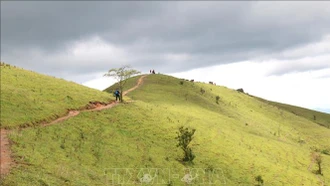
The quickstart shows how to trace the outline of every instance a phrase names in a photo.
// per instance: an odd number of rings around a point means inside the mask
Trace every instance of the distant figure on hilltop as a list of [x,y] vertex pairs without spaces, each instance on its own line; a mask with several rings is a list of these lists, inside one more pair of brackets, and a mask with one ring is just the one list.
[[152,70],[150,70],[150,75],[152,72]]
[[152,70],[152,73],[155,74],[155,70]]
[[120,100],[119,101],[121,100],[120,95],[120,91],[118,89],[114,92],[115,98],[116,96],[116,101]]

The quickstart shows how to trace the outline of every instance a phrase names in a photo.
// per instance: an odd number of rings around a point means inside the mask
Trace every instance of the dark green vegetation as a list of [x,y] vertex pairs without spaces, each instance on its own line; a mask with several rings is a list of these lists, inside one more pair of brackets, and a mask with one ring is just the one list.
[[255,179],[257,182],[258,183],[257,186],[259,186],[263,185],[264,181],[263,182],[262,176],[259,175],[255,177]]
[[[311,154],[316,150],[320,152],[330,148],[330,130],[309,119],[250,96],[224,87],[207,84],[188,82],[164,75],[148,75],[141,86],[127,95],[135,102],[122,104],[110,109],[96,112],[84,112],[59,124],[43,127],[30,128],[23,130],[13,130],[9,136],[12,141],[12,151],[17,164],[3,181],[3,185],[110,185],[119,181],[113,176],[115,168],[121,168],[117,173],[121,178],[125,178],[125,183],[140,183],[143,175],[140,171],[127,173],[125,168],[131,168],[137,170],[148,168],[171,169],[172,174],[179,174],[179,178],[169,177],[168,172],[160,172],[157,181],[155,177],[155,172],[148,172],[158,183],[165,185],[186,185],[182,180],[186,173],[183,168],[202,168],[206,172],[198,172],[199,177],[193,171],[190,181],[197,184],[215,182],[217,186],[222,184],[233,185],[255,185],[256,183],[268,185],[330,185],[330,156],[322,153],[322,174],[315,174],[319,169],[317,162],[312,161]],[[196,156],[192,165],[185,165],[177,159],[182,159],[182,150],[177,147],[176,133],[181,126],[197,129],[190,144]],[[328,121],[328,114],[319,114],[317,120]],[[127,85],[134,86],[139,76],[129,79]],[[81,87],[71,94],[84,95],[80,91],[88,88]],[[16,125],[21,124],[9,118],[8,121]],[[13,99],[11,108],[18,104]],[[37,116],[31,115],[32,120],[36,120]],[[35,85],[45,91],[40,84]],[[18,96],[22,96],[23,92],[17,92]],[[306,111],[309,116],[315,113]],[[51,116],[53,111],[46,111]],[[217,96],[221,97],[216,104]],[[92,100],[98,100],[97,96]]]
[[184,154],[184,156],[182,159],[183,162],[188,162],[192,163],[192,162],[195,157],[195,156],[192,151],[191,147],[189,145],[191,142],[193,138],[193,136],[196,131],[195,129],[184,128],[182,125],[180,128],[179,126],[179,132],[177,132],[177,136],[176,138],[178,141],[177,147],[179,147],[183,150]]

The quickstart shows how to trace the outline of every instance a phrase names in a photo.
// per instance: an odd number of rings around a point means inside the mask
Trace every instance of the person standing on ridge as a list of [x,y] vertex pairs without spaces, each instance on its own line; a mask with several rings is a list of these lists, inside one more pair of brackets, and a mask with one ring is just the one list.
[[119,100],[120,101],[121,100],[120,95],[120,91],[118,89],[114,92],[115,98],[116,96],[116,101]]

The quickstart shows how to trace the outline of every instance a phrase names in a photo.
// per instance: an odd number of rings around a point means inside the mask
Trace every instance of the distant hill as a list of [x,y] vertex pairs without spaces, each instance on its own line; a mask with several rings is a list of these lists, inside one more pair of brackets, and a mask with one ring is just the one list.
[[290,105],[266,100],[261,98],[256,97],[256,99],[258,99],[264,102],[275,106],[281,109],[285,110],[301,117],[303,117],[322,126],[329,128],[330,128],[330,114],[325,113],[308,109]]
[[[161,74],[153,74],[145,77],[142,85],[128,94],[132,102],[121,104],[110,109],[97,112],[84,112],[75,117],[58,124],[47,127],[37,127],[26,130],[11,130],[12,151],[18,165],[1,181],[5,185],[135,185],[148,181],[149,185],[187,185],[186,178],[196,185],[203,185],[213,183],[213,185],[257,185],[256,177],[262,178],[265,185],[328,185],[330,181],[330,129],[317,124],[311,116],[316,115],[316,120],[325,125],[329,116],[305,109],[301,110],[294,106],[271,103],[222,86],[192,82]],[[179,161],[184,153],[177,146],[176,136],[180,126],[197,129],[190,146],[196,157],[193,164],[184,164]],[[59,100],[68,95],[75,100],[91,89],[79,88],[58,95]],[[322,175],[316,174],[317,166],[311,155],[316,152],[322,155]],[[86,100],[107,99],[109,93],[92,92]],[[127,89],[135,85],[140,75],[128,80]],[[69,86],[56,85],[51,92],[62,92]],[[35,97],[43,97],[44,93],[35,95],[31,94],[29,108]],[[24,87],[25,78],[20,78],[16,84]],[[117,87],[113,86],[105,90],[111,93]],[[16,96],[23,96],[24,91],[19,91]],[[8,84],[4,92],[11,92]],[[56,80],[47,76],[50,82]],[[22,74],[32,72],[22,71]],[[60,84],[66,84],[62,79]],[[49,100],[55,95],[49,95]],[[53,101],[55,105],[61,103]],[[9,69],[3,68],[9,73]],[[12,99],[8,97],[2,100]]]

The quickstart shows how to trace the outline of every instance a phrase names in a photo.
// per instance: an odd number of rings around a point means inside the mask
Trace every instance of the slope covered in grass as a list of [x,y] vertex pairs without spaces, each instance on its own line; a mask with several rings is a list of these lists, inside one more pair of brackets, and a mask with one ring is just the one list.
[[307,119],[325,127],[330,128],[330,114],[320,112],[299,107],[286,104],[280,103],[275,102],[266,100],[260,98],[256,98],[258,99],[275,106],[299,116],[303,117]]
[[75,83],[25,70],[7,65],[1,65],[1,121],[1,128],[10,128],[25,125],[32,125],[41,121],[49,121],[59,116],[65,115],[68,109],[77,109],[84,106],[90,102],[88,101],[101,101],[108,102],[113,96],[100,91],[85,87]]
[[[128,79],[124,85],[124,91],[128,90],[129,88],[134,87],[137,83],[138,79],[143,75],[138,75],[133,77],[132,77]],[[119,87],[118,83],[116,83],[111,86],[105,89],[104,91],[109,93],[112,94],[114,93],[117,88],[119,91]]]
[[[186,168],[194,168],[191,173],[194,178],[193,182],[197,185],[204,185],[208,183],[215,185],[256,185],[255,177],[261,175],[265,185],[326,185],[330,183],[330,155],[322,154],[323,160],[322,164],[323,176],[314,173],[317,167],[310,157],[312,149],[330,149],[330,130],[311,121],[242,93],[223,87],[199,83],[186,82],[169,76],[161,75],[150,75],[145,78],[142,86],[128,94],[135,102],[126,104],[122,104],[108,110],[83,113],[62,123],[43,128],[33,128],[25,130],[12,132],[10,138],[13,142],[12,150],[19,165],[2,181],[6,185],[120,185],[135,185],[140,184],[140,178],[146,173],[151,174],[154,179],[151,185],[186,185],[181,180],[187,172]],[[191,146],[196,156],[193,165],[185,165],[178,161],[182,156],[182,151],[176,147],[176,134],[179,126],[185,126],[197,129]],[[152,168],[163,170],[156,174]],[[133,78],[129,80],[133,84],[137,80]],[[221,96],[217,104],[216,96]],[[202,95],[201,89],[206,90]]]

